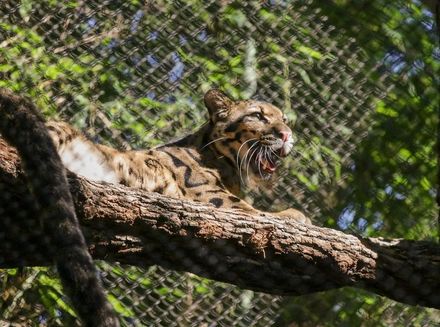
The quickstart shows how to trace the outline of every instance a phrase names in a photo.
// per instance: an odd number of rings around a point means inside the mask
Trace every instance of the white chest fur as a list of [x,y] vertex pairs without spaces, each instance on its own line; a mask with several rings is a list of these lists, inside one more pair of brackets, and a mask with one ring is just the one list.
[[88,179],[96,181],[103,181],[111,183],[119,183],[119,179],[114,170],[107,161],[104,155],[100,152],[88,142],[80,139],[75,139],[66,146],[62,148],[59,154],[65,167],[71,171]]

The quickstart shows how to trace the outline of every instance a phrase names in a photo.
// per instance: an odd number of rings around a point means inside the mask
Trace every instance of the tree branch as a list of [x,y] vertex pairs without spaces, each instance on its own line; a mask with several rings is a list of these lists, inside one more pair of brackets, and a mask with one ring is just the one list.
[[[253,216],[246,212],[216,209],[208,204],[179,200],[118,185],[91,182],[70,174],[69,180],[79,218],[94,258],[139,266],[146,266],[156,264],[175,270],[191,272],[198,275],[233,284],[243,288],[275,294],[298,295],[348,286],[365,289],[404,303],[440,308],[440,245],[426,241],[394,240],[361,237],[326,228],[304,225],[270,215]],[[51,264],[50,254],[53,249],[46,243],[35,218],[32,200],[27,190],[25,181],[16,152],[0,139],[0,245],[0,268]]]

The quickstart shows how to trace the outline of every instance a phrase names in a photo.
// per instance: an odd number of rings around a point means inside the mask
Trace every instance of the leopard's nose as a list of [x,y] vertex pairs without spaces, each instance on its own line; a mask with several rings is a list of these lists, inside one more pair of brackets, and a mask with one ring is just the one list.
[[287,131],[281,131],[281,138],[283,141],[284,142],[285,142],[292,137],[292,133],[291,133]]
[[284,142],[288,141],[291,137],[291,133],[290,131],[282,130],[283,131],[279,131],[280,138],[281,138],[283,142]]

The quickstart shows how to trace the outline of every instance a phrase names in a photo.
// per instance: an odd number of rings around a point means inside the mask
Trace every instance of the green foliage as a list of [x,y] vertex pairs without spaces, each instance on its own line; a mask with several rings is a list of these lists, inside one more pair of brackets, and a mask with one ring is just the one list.
[[[371,74],[370,79],[376,83],[384,83],[389,88],[386,97],[377,99],[374,103],[375,111],[368,134],[359,146],[354,158],[353,172],[349,174],[349,186],[343,192],[341,203],[353,202],[353,224],[367,222],[366,228],[361,228],[371,235],[389,235],[413,239],[428,238],[435,239],[438,235],[438,228],[434,228],[438,210],[435,200],[438,185],[437,176],[437,164],[436,136],[439,122],[438,117],[440,63],[438,57],[439,53],[432,13],[414,2],[410,4],[397,3],[390,5],[381,1],[368,2],[359,1],[353,7],[352,3],[324,9],[330,16],[331,23],[353,34],[366,52],[371,63],[382,62],[385,70],[381,75]],[[364,7],[362,20],[354,16],[360,7]],[[371,225],[381,225],[381,228],[375,228]]]

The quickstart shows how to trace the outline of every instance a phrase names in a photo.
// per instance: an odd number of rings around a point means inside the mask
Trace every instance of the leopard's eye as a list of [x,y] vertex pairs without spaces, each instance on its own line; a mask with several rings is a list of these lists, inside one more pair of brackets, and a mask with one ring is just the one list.
[[264,116],[259,112],[255,112],[251,114],[248,116],[254,117],[260,120],[263,120],[264,118]]

